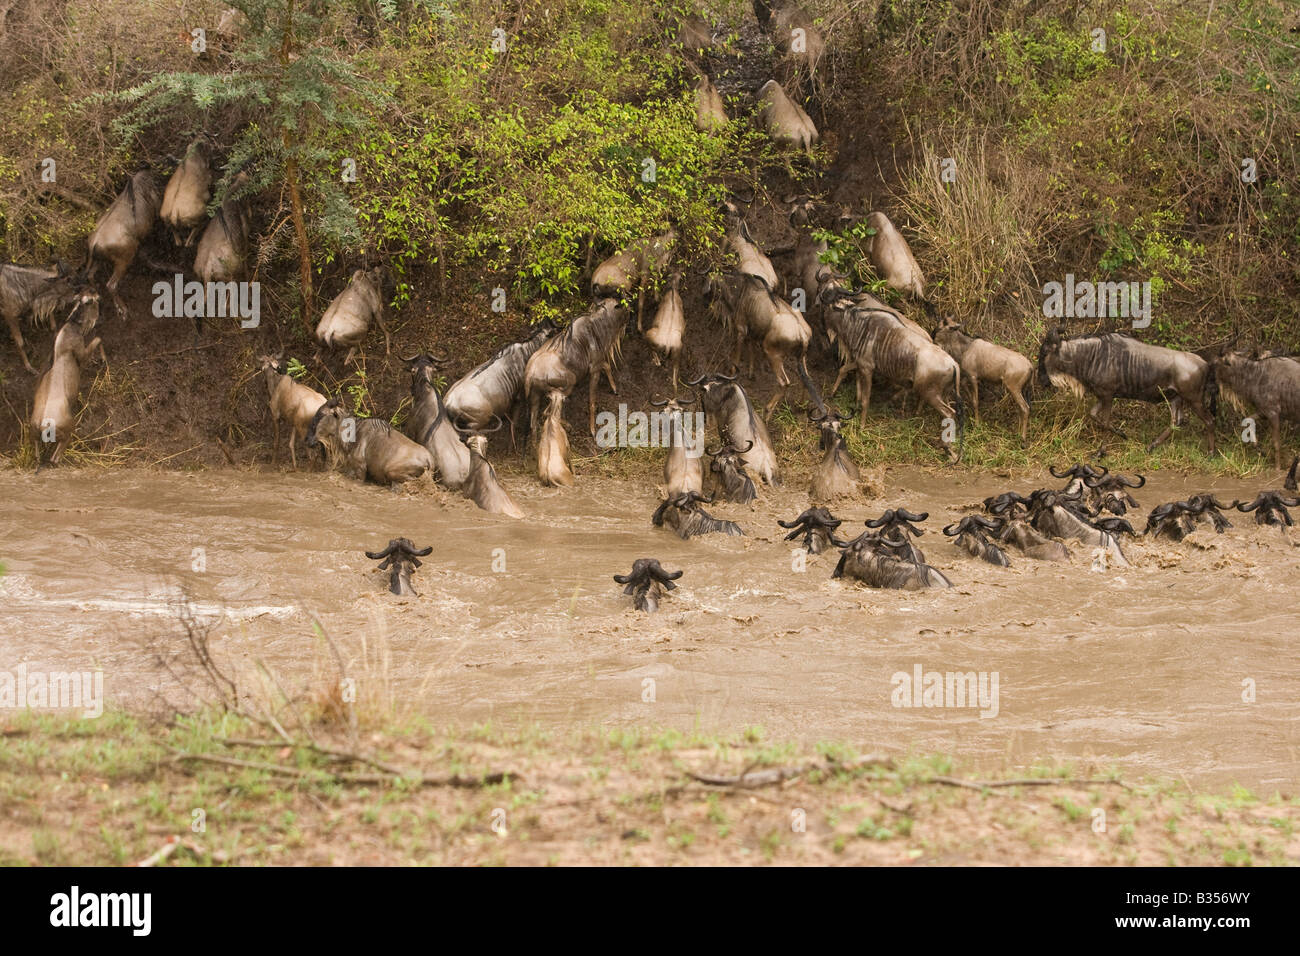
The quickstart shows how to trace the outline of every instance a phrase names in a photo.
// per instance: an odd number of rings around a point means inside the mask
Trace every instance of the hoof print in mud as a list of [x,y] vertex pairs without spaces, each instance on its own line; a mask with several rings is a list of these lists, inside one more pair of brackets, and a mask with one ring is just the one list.
[[382,561],[377,570],[389,570],[389,589],[393,594],[401,596],[419,596],[412,586],[411,577],[414,572],[423,563],[418,559],[431,553],[432,546],[418,550],[408,538],[391,539],[386,548],[378,552],[364,552],[369,559]]
[[671,591],[678,587],[673,583],[683,575],[682,569],[671,573],[664,570],[657,559],[649,558],[640,558],[635,561],[629,574],[612,576],[616,583],[626,585],[622,593],[633,595],[635,610],[651,613],[657,611],[660,600],[665,590]]

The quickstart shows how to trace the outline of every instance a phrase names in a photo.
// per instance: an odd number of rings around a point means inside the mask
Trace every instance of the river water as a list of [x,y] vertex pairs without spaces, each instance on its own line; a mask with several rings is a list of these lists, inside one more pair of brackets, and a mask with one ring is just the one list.
[[[993,568],[958,551],[938,530],[991,493],[1063,484],[1045,475],[1018,477],[901,467],[882,471],[885,495],[833,505],[844,533],[895,505],[932,513],[919,545],[956,586],[950,591],[884,592],[829,578],[838,554],[808,557],[803,572],[775,519],[792,517],[808,505],[803,482],[765,493],[755,507],[717,504],[712,513],[739,521],[748,537],[709,536],[685,542],[649,523],[658,498],[654,481],[583,478],[575,489],[544,489],[524,476],[505,479],[526,520],[497,519],[428,484],[393,491],[319,473],[55,469],[38,476],[9,472],[0,511],[0,671],[102,669],[108,702],[147,707],[188,700],[159,658],[184,655],[177,601],[213,628],[213,652],[248,681],[259,660],[288,688],[307,687],[329,669],[313,619],[333,638],[359,681],[383,682],[386,702],[442,725],[638,726],[725,733],[760,724],[770,739],[850,741],[864,750],[951,752],[969,767],[1020,765],[1042,758],[1121,766],[1126,773],[1177,776],[1199,785],[1243,784],[1266,792],[1291,789],[1300,775],[1300,672],[1295,665],[1300,552],[1279,529],[1259,529],[1243,514],[1223,536],[1203,532],[1180,544],[1124,541],[1132,567],[1098,570],[1082,545],[1069,565],[1014,558],[1012,568]],[[896,707],[894,674],[976,671],[997,679],[997,707]],[[686,572],[657,615],[637,614],[610,577],[644,555]],[[364,554],[400,535],[434,549],[414,578],[419,598],[396,598]],[[1156,476],[1135,495],[1145,507],[1209,489],[1225,498],[1254,496],[1258,484],[1209,477]]]

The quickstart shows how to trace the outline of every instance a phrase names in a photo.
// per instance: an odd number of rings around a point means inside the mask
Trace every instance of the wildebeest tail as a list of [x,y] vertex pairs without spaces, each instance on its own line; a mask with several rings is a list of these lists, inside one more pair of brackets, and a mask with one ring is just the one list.
[[958,435],[958,450],[956,463],[960,463],[963,455],[964,447],[965,417],[965,407],[961,392],[961,370],[958,366],[954,372],[955,395],[954,406],[957,421]]

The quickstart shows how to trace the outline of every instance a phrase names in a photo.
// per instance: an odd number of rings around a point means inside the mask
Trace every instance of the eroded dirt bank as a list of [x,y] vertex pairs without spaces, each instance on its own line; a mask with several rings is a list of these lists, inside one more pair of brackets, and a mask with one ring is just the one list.
[[[8,472],[0,513],[1,669],[102,669],[109,702],[143,708],[188,700],[149,649],[180,647],[176,601],[187,592],[200,619],[219,620],[212,647],[223,659],[249,672],[258,659],[293,688],[319,681],[327,654],[314,636],[311,615],[337,640],[361,682],[381,683],[400,709],[446,725],[638,726],[722,733],[760,724],[772,740],[852,740],[865,750],[955,753],[975,767],[1083,757],[1133,773],[1180,776],[1201,787],[1237,781],[1263,792],[1291,791],[1300,769],[1294,597],[1300,554],[1277,529],[1257,529],[1245,515],[1222,537],[1202,533],[1182,544],[1124,543],[1134,566],[1097,572],[1083,547],[1068,566],[1017,560],[1006,570],[960,554],[937,530],[991,492],[1059,483],[1045,476],[1006,477],[894,467],[881,475],[887,494],[833,507],[849,528],[898,504],[932,513],[920,545],[956,585],[952,592],[876,592],[830,579],[836,556],[809,557],[803,574],[792,570],[792,549],[775,523],[807,507],[802,481],[765,495],[754,508],[719,504],[714,513],[739,521],[749,537],[682,540],[649,525],[657,494],[652,481],[582,477],[573,491],[544,490],[522,475],[506,479],[527,520],[496,519],[428,485],[395,492],[320,473],[220,472],[183,474],[144,470],[58,470],[40,475]],[[977,709],[908,709],[891,705],[892,674],[922,669],[998,673],[997,715],[981,719]],[[658,615],[638,615],[610,578],[644,555],[686,573]],[[419,599],[396,599],[362,553],[401,535],[435,548],[415,577]],[[1144,507],[1211,488],[1225,498],[1254,496],[1255,482],[1157,475],[1137,494]],[[1256,702],[1241,699],[1247,679],[1256,687]]]

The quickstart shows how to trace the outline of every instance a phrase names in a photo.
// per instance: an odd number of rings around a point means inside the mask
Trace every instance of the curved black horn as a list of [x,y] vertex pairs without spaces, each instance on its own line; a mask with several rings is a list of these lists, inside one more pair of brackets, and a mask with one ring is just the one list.
[[927,520],[929,516],[928,512],[917,514],[912,513],[905,509],[901,508],[897,510],[897,515],[909,521],[916,522]]
[[379,552],[372,552],[368,551],[364,552],[367,557],[373,560],[379,560],[389,556],[396,546],[396,542],[392,541],[385,549]]
[[951,537],[955,537],[967,529],[961,526],[966,525],[968,519],[964,519],[960,522],[946,526],[942,529],[942,533],[946,536]]
[[686,383],[689,386],[693,387],[699,385],[707,377],[707,374],[702,374],[694,380],[687,380]]

